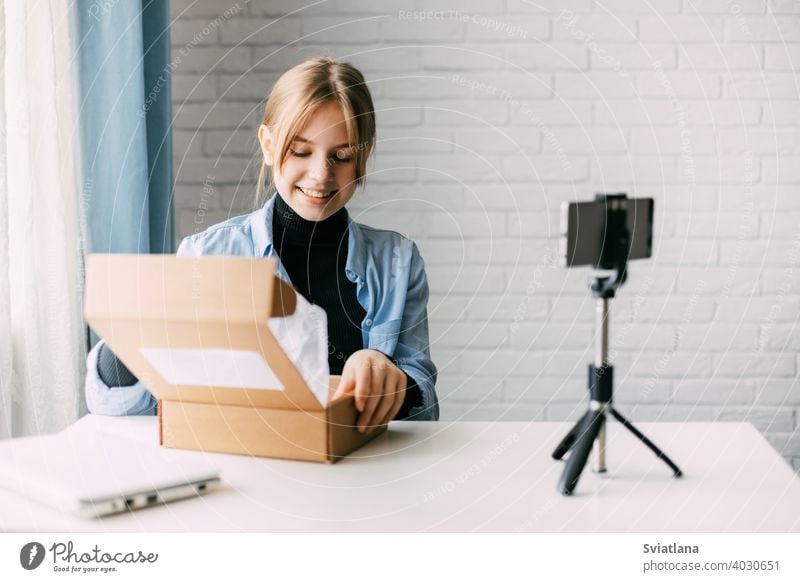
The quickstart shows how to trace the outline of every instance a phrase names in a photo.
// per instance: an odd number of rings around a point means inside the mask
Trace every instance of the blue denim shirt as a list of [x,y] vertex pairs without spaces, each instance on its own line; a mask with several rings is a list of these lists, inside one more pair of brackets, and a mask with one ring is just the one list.
[[[409,410],[409,416],[419,420],[437,420],[439,416],[438,398],[435,389],[437,370],[430,357],[427,315],[428,287],[423,260],[414,242],[395,232],[377,229],[356,223],[349,218],[348,254],[345,272],[348,279],[356,283],[358,301],[367,313],[361,325],[364,347],[380,351],[394,358],[397,363],[418,385],[422,394],[422,404]],[[184,239],[177,250],[177,256],[219,255],[274,258],[277,262],[278,275],[288,282],[289,278],[274,248],[272,230],[275,193],[262,208],[250,214],[235,217]],[[140,381],[129,387],[108,387],[97,373],[97,357],[101,342],[92,349],[87,358],[86,398],[89,411],[96,414],[117,415],[154,414],[156,401]]]

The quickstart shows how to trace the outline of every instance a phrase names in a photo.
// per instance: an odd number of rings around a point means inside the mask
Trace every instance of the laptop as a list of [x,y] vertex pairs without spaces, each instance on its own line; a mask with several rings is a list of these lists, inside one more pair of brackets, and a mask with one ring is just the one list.
[[25,437],[0,441],[0,486],[61,511],[85,518],[93,518],[137,509],[203,494],[217,487],[220,482],[220,471],[205,460],[200,453],[149,446],[121,436],[97,432],[68,431],[57,434],[37,437]]

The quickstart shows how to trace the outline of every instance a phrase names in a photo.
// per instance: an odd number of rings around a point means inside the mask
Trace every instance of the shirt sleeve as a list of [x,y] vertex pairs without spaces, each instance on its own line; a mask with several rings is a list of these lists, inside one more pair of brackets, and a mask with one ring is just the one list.
[[437,376],[437,369],[430,356],[429,336],[427,312],[429,289],[423,260],[416,245],[412,243],[412,253],[406,300],[401,323],[397,346],[393,357],[399,366],[415,384],[421,396],[421,401],[418,405],[409,407],[405,412],[408,420],[439,420],[439,405],[435,387]]
[[422,397],[422,392],[414,379],[409,376],[408,373],[404,372],[407,382],[406,392],[404,401],[395,418],[397,420],[403,420],[408,419],[411,409],[421,406],[423,402]]
[[87,371],[85,383],[85,396],[89,413],[114,416],[131,415],[152,415],[156,413],[157,400],[146,389],[140,380],[129,386],[108,386],[99,375],[97,365],[99,351],[105,343],[101,339],[87,355]]
[[99,349],[97,357],[97,370],[100,378],[107,386],[130,386],[136,383],[138,379],[116,355],[105,342]]

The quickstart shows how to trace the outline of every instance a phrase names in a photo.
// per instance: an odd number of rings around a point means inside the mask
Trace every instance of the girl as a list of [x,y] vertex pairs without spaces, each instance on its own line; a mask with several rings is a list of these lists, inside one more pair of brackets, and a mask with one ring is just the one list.
[[[435,384],[437,370],[429,355],[427,316],[428,287],[423,261],[415,244],[398,233],[370,228],[352,221],[344,207],[365,179],[366,163],[375,143],[375,117],[372,99],[361,73],[351,65],[324,58],[308,60],[280,76],[268,99],[258,136],[264,158],[260,172],[258,198],[262,197],[267,165],[270,169],[275,192],[258,211],[226,221],[182,240],[178,256],[229,255],[277,258],[279,276],[291,282],[297,291],[327,312],[330,374],[342,374],[338,392],[355,394],[359,431],[370,431],[395,419],[438,420],[439,412]],[[102,341],[89,353],[86,394],[89,411],[101,414],[153,414],[156,400]]]

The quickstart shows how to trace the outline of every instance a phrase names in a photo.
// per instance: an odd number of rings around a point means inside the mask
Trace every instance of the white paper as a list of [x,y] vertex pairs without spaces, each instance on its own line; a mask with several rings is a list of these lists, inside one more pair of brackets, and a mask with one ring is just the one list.
[[271,318],[268,323],[269,327],[294,365],[301,374],[305,382],[323,407],[328,404],[329,376],[328,353],[327,316],[323,308],[311,304],[297,293],[297,305],[295,313],[290,316]]
[[140,352],[168,383],[176,385],[209,386],[228,388],[249,388],[279,390],[285,390],[283,385],[260,354],[253,351],[217,349],[153,348],[141,348]]

